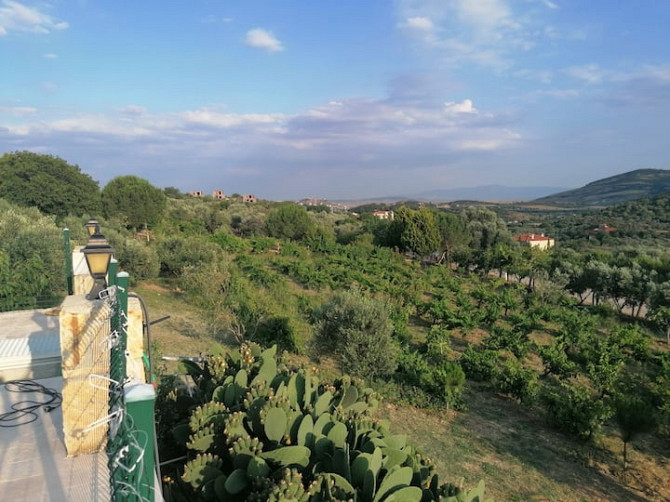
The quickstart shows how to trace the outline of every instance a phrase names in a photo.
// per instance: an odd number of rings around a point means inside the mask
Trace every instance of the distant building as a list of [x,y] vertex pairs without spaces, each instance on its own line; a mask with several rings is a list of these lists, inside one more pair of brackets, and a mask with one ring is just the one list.
[[381,220],[394,220],[394,212],[390,210],[378,210],[373,212],[373,216]]
[[199,190],[195,191],[189,191],[188,194],[189,195],[193,197],[204,197],[204,192]]
[[302,206],[314,207],[321,206],[328,207],[331,212],[343,213],[347,213],[347,206],[343,204],[329,201],[328,199],[310,197],[312,198],[305,198],[298,201],[298,204]]
[[242,195],[242,201],[245,203],[256,203],[257,201],[255,195],[251,194],[246,194]]
[[227,200],[227,197],[223,191],[217,189],[212,192],[212,198],[218,200]]
[[526,233],[526,234],[517,235],[513,237],[514,240],[531,247],[540,249],[545,250],[555,245],[555,239],[548,237],[543,234]]

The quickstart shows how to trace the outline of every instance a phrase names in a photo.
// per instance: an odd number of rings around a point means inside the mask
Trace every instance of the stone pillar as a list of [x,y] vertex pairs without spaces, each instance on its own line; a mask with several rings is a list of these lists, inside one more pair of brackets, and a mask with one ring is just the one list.
[[98,452],[106,443],[107,426],[104,421],[109,412],[108,405],[108,383],[105,379],[109,374],[109,347],[107,341],[110,333],[109,322],[111,311],[108,304],[102,301],[87,301],[84,295],[67,296],[61,306],[60,319],[60,341],[62,361],[63,395],[62,409],[65,446],[69,457],[81,454]]
[[[60,344],[62,360],[63,394],[63,402],[62,406],[65,443],[68,456],[72,456],[99,451],[106,443],[107,427],[103,420],[109,414],[108,393],[108,385],[110,358],[109,338],[111,331],[111,320],[112,310],[109,304],[102,300],[88,301],[83,294],[66,297],[61,307],[60,316]],[[143,360],[143,315],[139,299],[130,297],[128,303],[127,351],[126,368],[127,375],[135,383],[145,383]],[[95,423],[101,424],[94,428]]]

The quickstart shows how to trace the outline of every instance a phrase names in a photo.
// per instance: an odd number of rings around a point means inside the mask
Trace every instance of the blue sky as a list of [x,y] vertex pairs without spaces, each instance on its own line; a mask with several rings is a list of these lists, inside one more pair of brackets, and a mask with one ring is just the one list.
[[339,199],[422,193],[429,190],[487,185],[576,187],[597,179],[639,168],[670,168],[670,2],[659,0],[450,0],[188,1],[0,0],[0,152],[27,150],[57,155],[80,167],[103,185],[116,175],[137,174],[158,186],[246,193],[277,200],[315,196]]

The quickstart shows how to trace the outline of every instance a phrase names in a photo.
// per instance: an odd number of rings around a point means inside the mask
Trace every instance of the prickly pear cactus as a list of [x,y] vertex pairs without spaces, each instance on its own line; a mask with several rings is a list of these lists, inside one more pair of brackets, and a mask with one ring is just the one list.
[[210,397],[202,405],[193,408],[188,422],[174,429],[188,427],[187,446],[194,455],[184,466],[182,480],[193,489],[194,498],[227,500],[320,502],[333,501],[381,502],[414,501],[484,502],[483,483],[470,493],[450,484],[441,485],[430,461],[408,444],[405,436],[391,434],[388,421],[376,419],[379,402],[375,394],[360,381],[346,377],[332,384],[319,384],[314,370],[289,370],[276,362],[276,347],[265,350],[254,344],[248,344],[235,351],[224,352],[211,358],[201,367],[188,366],[189,373],[197,378],[199,396]]

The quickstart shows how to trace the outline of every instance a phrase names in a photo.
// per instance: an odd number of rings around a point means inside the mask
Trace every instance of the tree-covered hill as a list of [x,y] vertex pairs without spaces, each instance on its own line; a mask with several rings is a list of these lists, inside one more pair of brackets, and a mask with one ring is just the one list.
[[549,206],[574,207],[595,206],[608,206],[646,197],[652,197],[670,192],[670,170],[658,169],[640,169],[595,181],[580,188],[562,192],[535,200],[532,204],[541,204]]

